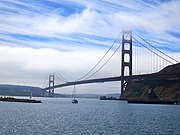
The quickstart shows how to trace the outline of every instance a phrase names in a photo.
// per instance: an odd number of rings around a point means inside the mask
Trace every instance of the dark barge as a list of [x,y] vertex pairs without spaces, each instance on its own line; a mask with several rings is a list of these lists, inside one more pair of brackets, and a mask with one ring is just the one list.
[[41,100],[29,99],[18,98],[10,97],[0,97],[0,101],[11,102],[16,102],[29,103],[42,103],[42,101]]
[[100,99],[101,100],[121,100],[118,98],[114,97],[110,96],[112,97],[101,96]]

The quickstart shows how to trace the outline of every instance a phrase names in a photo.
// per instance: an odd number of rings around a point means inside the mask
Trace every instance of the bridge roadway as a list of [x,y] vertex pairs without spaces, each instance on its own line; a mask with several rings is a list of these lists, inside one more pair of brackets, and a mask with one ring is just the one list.
[[[113,77],[102,78],[94,79],[84,80],[76,81],[68,82],[61,84],[55,85],[54,88],[59,88],[68,86],[77,85],[83,84],[96,83],[102,83],[107,82],[118,81],[122,81],[120,80],[125,79],[129,80],[128,79],[134,80],[138,79],[136,80],[151,80],[165,78],[171,78],[180,77],[180,73],[166,74],[157,73],[154,73],[150,74],[145,74],[137,75],[127,76],[121,77],[123,76]],[[54,87],[47,87],[42,90],[45,90],[51,89]]]

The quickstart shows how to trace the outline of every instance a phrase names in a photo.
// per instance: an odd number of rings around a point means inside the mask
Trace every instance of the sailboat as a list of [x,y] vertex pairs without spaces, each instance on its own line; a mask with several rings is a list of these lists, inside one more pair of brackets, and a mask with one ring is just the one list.
[[78,103],[78,101],[79,100],[75,99],[75,86],[74,84],[73,96],[72,103]]
[[32,98],[32,92],[31,90],[30,98]]

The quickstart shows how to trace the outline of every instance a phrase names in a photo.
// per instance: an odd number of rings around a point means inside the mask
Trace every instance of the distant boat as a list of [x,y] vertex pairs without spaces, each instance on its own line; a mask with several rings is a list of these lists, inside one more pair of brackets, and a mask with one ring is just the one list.
[[78,103],[78,100],[77,99],[73,99],[72,102],[73,103]]
[[31,93],[30,98],[32,98],[32,90]]
[[78,103],[78,101],[79,100],[75,99],[75,86],[74,84],[73,96],[72,103]]

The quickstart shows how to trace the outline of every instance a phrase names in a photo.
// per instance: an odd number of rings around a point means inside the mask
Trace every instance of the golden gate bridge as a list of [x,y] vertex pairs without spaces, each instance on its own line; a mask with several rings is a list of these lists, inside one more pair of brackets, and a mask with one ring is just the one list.
[[[130,82],[133,80],[152,79],[163,78],[180,77],[180,74],[169,73],[163,74],[156,73],[168,65],[179,63],[179,61],[173,58],[160,50],[148,42],[136,33],[132,33],[132,31],[124,31],[119,34],[106,52],[102,57],[88,72],[78,79],[74,81],[69,81],[60,74],[57,75],[53,74],[49,74],[49,79],[48,87],[43,88],[44,91],[48,91],[50,97],[54,97],[54,89],[74,85],[93,83],[97,83],[117,81],[121,81],[121,95],[125,91],[128,84]],[[55,75],[62,83],[55,84]],[[43,85],[44,86],[46,80]]]

